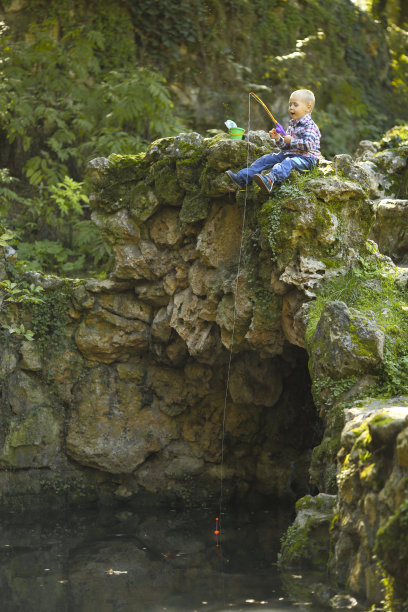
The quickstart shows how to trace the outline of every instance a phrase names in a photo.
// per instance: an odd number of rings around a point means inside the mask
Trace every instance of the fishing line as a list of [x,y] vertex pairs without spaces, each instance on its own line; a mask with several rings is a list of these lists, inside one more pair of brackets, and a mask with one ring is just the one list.
[[[239,278],[241,266],[244,234],[246,219],[247,200],[248,186],[248,182],[246,181],[242,223],[241,238],[236,278],[235,283],[235,296],[233,314],[233,320],[228,364],[224,399],[221,442],[221,453],[220,484],[219,514],[216,520],[216,527],[215,531],[216,539],[216,546],[221,548],[221,529],[223,501],[223,477],[224,455],[225,432],[226,416],[227,401],[231,367],[233,347],[234,343],[237,309],[238,291]],[[248,94],[248,100],[247,151],[247,162],[246,166],[248,172],[249,162],[249,147],[250,141],[249,137],[251,114],[251,94]]]

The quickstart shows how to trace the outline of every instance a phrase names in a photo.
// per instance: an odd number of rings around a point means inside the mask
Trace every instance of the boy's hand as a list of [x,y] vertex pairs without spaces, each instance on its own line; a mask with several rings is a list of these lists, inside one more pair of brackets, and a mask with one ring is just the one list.
[[277,132],[276,129],[272,129],[269,133],[270,137],[276,141],[279,140],[280,136]]
[[286,144],[290,144],[292,139],[293,138],[289,135],[287,135],[283,137],[284,140]]

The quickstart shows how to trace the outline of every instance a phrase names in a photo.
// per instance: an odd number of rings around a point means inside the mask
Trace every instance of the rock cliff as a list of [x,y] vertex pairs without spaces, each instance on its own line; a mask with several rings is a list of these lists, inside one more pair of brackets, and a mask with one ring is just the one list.
[[[370,419],[387,408],[378,398],[366,415],[356,404],[363,397],[405,392],[407,284],[404,215],[407,195],[407,141],[404,129],[389,132],[380,143],[362,142],[354,158],[341,155],[308,174],[293,176],[268,198],[255,185],[237,193],[224,170],[237,169],[270,150],[270,140],[264,132],[251,132],[245,142],[225,137],[206,138],[194,132],[153,142],[144,155],[97,158],[88,164],[92,218],[113,250],[112,270],[108,280],[59,279],[31,272],[19,278],[5,250],[2,266],[1,355],[2,389],[0,455],[0,492],[2,506],[98,500],[103,502],[207,504],[219,500],[221,476],[225,500],[241,499],[251,503],[293,500],[311,491],[323,493],[325,510],[338,491],[332,574],[360,596],[377,601],[371,590],[372,576],[362,579],[375,554],[381,557],[385,574],[400,584],[402,576],[389,551],[387,536],[405,524],[407,467],[405,459],[406,408],[386,411],[386,438]],[[386,470],[379,485],[369,457],[381,458],[385,451]],[[371,537],[355,530],[361,512],[367,512]],[[358,486],[378,497],[361,505]],[[398,494],[391,503],[385,495],[398,483]],[[357,442],[366,431],[362,445],[368,454],[362,457]],[[358,416],[359,425],[344,425]],[[349,539],[345,524],[352,524]]]
[[[319,294],[314,304],[306,335],[315,402],[325,423],[323,440],[313,451],[310,474],[321,493],[313,498],[308,496],[298,501],[296,519],[284,538],[280,561],[282,569],[297,567],[317,569],[328,566],[330,575],[334,580],[332,590],[326,588],[315,574],[312,580],[316,601],[335,609],[357,607],[357,600],[388,610],[403,611],[407,604],[407,483],[406,440],[408,433],[407,380],[406,358],[407,350],[407,288],[405,232],[407,197],[407,129],[394,129],[379,143],[362,142],[354,158],[340,154],[334,160],[334,167],[349,179],[357,180],[371,197],[375,218],[367,245],[378,260],[376,264],[364,254],[359,267],[348,271],[341,280],[329,281]],[[338,593],[339,584],[346,593]]]

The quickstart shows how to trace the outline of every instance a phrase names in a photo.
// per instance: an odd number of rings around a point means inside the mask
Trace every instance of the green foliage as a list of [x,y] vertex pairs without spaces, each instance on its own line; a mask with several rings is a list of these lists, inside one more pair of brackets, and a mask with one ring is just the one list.
[[298,554],[300,555],[302,551],[307,544],[307,530],[305,527],[301,528],[294,523],[287,528],[286,532],[282,535],[280,539],[281,545],[281,550],[284,551],[287,556],[292,560]]
[[267,241],[271,251],[271,259],[273,262],[276,258],[276,254],[277,238],[279,233],[282,213],[281,202],[275,199],[269,199],[260,212],[260,220],[263,228],[263,232],[267,239]]
[[[20,278],[16,274],[12,274],[17,280],[6,279],[0,283],[0,304],[4,313],[10,304],[31,304],[38,305],[42,303],[43,299],[42,294],[44,288],[30,284]],[[1,327],[3,331],[6,335],[12,335],[21,336],[31,342],[34,338],[34,332],[26,328],[23,323],[10,325],[3,323]]]
[[[392,84],[396,100],[406,99],[408,94],[408,55],[407,51],[408,47],[408,32],[399,28],[395,25],[391,25],[387,30],[387,37],[389,44],[392,62],[393,76]],[[396,116],[401,118],[402,120],[406,119],[401,114]]]
[[[107,156],[113,152],[125,154],[139,152],[154,138],[178,133],[184,126],[176,116],[165,81],[159,73],[133,64],[130,52],[123,53],[127,61],[114,66],[103,60],[107,40],[113,38],[111,30],[93,30],[88,24],[77,25],[69,17],[70,2],[63,2],[58,10],[54,4],[50,13],[54,18],[41,20],[41,2],[32,5],[39,5],[38,23],[32,23],[25,40],[13,40],[3,32],[0,38],[0,50],[3,60],[0,66],[0,125],[3,135],[3,147],[10,151],[18,151],[18,155],[10,160],[10,167],[0,171],[0,212],[10,227],[16,231],[21,241],[20,254],[30,262],[25,267],[68,274],[91,268],[108,259],[109,250],[90,228],[88,201],[81,179],[89,159],[98,156]],[[94,25],[107,25],[99,10],[99,20],[94,18]],[[61,27],[57,19],[67,18]],[[60,27],[60,37],[54,36]]]
[[29,284],[24,281],[15,282],[8,279],[0,282],[0,285],[3,301],[7,303],[26,303],[28,302],[38,304],[43,301],[41,296],[43,289],[42,287]]
[[[334,380],[328,377],[327,378],[314,380],[312,386],[312,394],[318,399],[323,390],[329,394],[325,403],[329,406],[334,404],[342,394],[349,390],[356,382],[356,378],[353,376]],[[343,408],[343,404],[339,404],[338,409],[342,414]]]
[[387,347],[384,353],[383,362],[383,370],[381,382],[379,389],[380,393],[390,397],[397,394],[408,394],[408,347],[404,346],[397,350],[392,350]]
[[[110,249],[93,223],[85,217],[89,214],[88,197],[84,191],[83,183],[76,182],[66,175],[62,181],[43,190],[48,192],[48,196],[31,198],[19,198],[20,206],[13,219],[16,231],[7,230],[0,238],[0,247],[10,242],[18,242],[19,266],[20,271],[35,270],[44,270],[65,275],[83,275],[84,268],[98,275],[106,271],[110,255]],[[5,215],[12,201],[8,198],[8,204],[0,207]],[[48,236],[40,241],[33,239],[39,232]],[[22,236],[31,240],[21,240]],[[101,268],[97,273],[96,266]]]
[[52,185],[62,180],[66,174],[82,172],[90,154],[133,153],[141,150],[147,143],[158,136],[174,134],[182,125],[175,116],[172,103],[163,78],[158,73],[130,65],[105,72],[100,67],[98,53],[98,37],[92,36],[81,27],[66,34],[57,40],[52,36],[56,22],[48,21],[41,25],[31,24],[28,41],[13,42],[3,35],[0,45],[2,54],[8,60],[2,64],[2,81],[0,91],[1,123],[10,144],[18,140],[25,155],[25,174],[33,185],[44,183]]
[[15,334],[19,336],[23,336],[26,340],[30,341],[30,342],[34,340],[34,332],[31,330],[25,329],[25,326],[21,323],[19,327],[14,326],[10,326],[6,324],[2,324],[2,329],[5,330],[10,334]]
[[3,233],[0,234],[0,246],[3,247],[9,247],[11,242],[15,242],[16,236],[16,234],[10,230],[4,229]]
[[83,213],[81,202],[89,203],[88,196],[82,192],[82,183],[75,182],[72,178],[65,176],[62,182],[57,183],[57,185],[51,185],[49,189],[50,199],[55,203],[62,215],[65,215],[70,212]]
[[2,218],[4,218],[9,214],[10,210],[18,204],[24,203],[25,199],[17,194],[12,187],[17,182],[17,178],[10,176],[9,168],[0,168],[0,210],[2,214]]
[[[217,0],[132,0],[97,2],[26,0],[24,12],[30,25],[22,34],[3,30],[0,39],[0,118],[3,171],[0,171],[0,212],[24,243],[38,241],[60,254],[60,248],[68,250],[66,262],[77,262],[72,269],[79,275],[81,266],[89,271],[97,264],[106,273],[107,248],[88,249],[84,240],[75,241],[79,223],[90,219],[85,199],[80,199],[82,213],[72,204],[67,218],[62,183],[69,191],[68,179],[81,184],[88,159],[98,156],[138,153],[157,137],[173,135],[184,129],[182,105],[175,109],[164,75],[180,93],[189,94],[196,86],[204,113],[190,119],[194,129],[206,130],[227,115],[245,115],[246,98],[236,93],[250,90],[253,84],[266,86],[268,104],[287,95],[293,87],[305,86],[315,89],[318,101],[315,117],[324,134],[322,144],[325,155],[351,150],[360,139],[376,137],[398,117],[403,121],[406,113],[398,100],[406,95],[406,32],[395,27],[385,32],[347,1],[293,0],[228,0],[224,3]],[[39,248],[31,249],[35,260],[55,271],[62,255],[36,256]],[[393,44],[391,74],[386,75],[388,58],[385,37]],[[87,223],[81,230],[83,235],[90,231]]]
[[38,271],[45,270],[63,275],[71,275],[80,270],[83,266],[85,258],[84,254],[79,256],[71,249],[64,247],[62,243],[58,241],[42,240],[31,243],[22,241],[19,245],[19,255],[21,259],[18,263],[22,271],[34,270]]
[[[398,78],[405,81],[403,41],[397,42],[395,29],[386,31],[348,0],[269,0],[255,0],[250,3],[240,0],[192,0],[169,1],[127,0],[135,30],[138,60],[146,65],[161,66],[169,80],[178,84],[193,83],[199,87],[211,111],[195,118],[195,129],[209,129],[229,116],[246,116],[246,94],[253,86],[262,88],[262,98],[274,109],[293,88],[306,87],[313,89],[317,95],[316,120],[323,130],[322,149],[326,157],[342,152],[352,152],[362,138],[377,138],[398,119],[406,119],[408,115],[396,98]],[[201,86],[222,74],[222,92],[217,86]],[[390,62],[387,43],[400,49]],[[266,123],[263,114],[259,128]]]
[[139,57],[144,59],[149,63],[160,61],[164,55],[173,59],[180,59],[180,44],[198,43],[200,34],[199,25],[205,18],[205,8],[204,3],[193,0],[157,0],[153,2],[149,0],[127,0],[132,20],[135,25],[136,42],[138,49]]
[[110,259],[110,249],[103,239],[101,234],[91,221],[87,220],[82,220],[75,223],[74,227],[73,244],[77,252],[84,254],[92,264],[88,267],[92,272],[98,276],[97,269],[102,267],[102,270],[106,270]]
[[32,322],[33,330],[39,349],[43,356],[49,357],[61,352],[63,345],[64,330],[66,325],[69,300],[69,296],[64,288],[60,288],[45,293],[41,302],[34,305]]
[[[408,28],[408,9],[405,0],[366,0],[364,6],[370,11],[374,18],[380,21],[385,26],[389,23],[397,24],[402,27],[404,25]],[[361,4],[361,0],[357,0],[357,4]]]

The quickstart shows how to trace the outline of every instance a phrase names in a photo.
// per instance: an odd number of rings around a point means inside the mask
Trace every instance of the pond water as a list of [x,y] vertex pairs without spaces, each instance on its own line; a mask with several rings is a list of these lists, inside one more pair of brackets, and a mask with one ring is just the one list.
[[[112,510],[94,510],[81,511],[69,509],[48,515],[37,513],[2,516],[0,524],[0,608],[2,612],[191,612],[198,611],[215,612],[247,610],[257,611],[322,610],[301,599],[297,601],[288,594],[285,584],[275,565],[279,548],[279,538],[291,519],[289,511],[227,511],[222,517],[221,546],[216,547],[215,516],[210,509],[187,511],[155,509],[137,511],[123,508]],[[292,578],[300,583],[308,578],[294,573]]]

